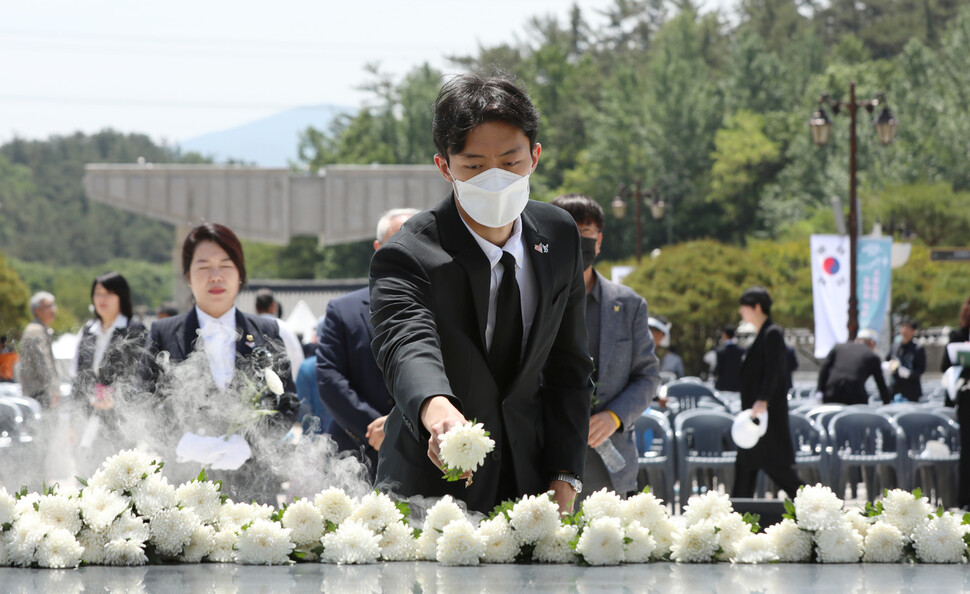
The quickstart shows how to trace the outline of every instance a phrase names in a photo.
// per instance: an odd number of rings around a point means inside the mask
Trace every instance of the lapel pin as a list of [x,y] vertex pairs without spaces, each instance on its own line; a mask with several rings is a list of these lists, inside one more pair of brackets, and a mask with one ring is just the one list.
[[621,307],[620,304],[614,304],[613,308],[614,310],[614,312],[619,312]]
[[549,245],[547,244],[538,243],[534,245],[535,252],[536,251],[543,254],[548,253],[549,249]]
[[253,335],[249,334],[247,334],[245,338],[245,343],[249,348],[253,348],[255,345],[254,339]]

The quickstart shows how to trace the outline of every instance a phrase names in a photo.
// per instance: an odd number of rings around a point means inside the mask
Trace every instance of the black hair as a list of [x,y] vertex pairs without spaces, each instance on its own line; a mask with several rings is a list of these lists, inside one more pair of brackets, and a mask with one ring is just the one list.
[[561,195],[552,200],[552,204],[567,211],[578,225],[593,223],[601,232],[604,227],[604,215],[602,207],[593,199],[583,194],[572,193]]
[[722,333],[730,339],[734,338],[736,334],[736,327],[731,324],[725,324],[722,329]]
[[468,133],[481,124],[494,121],[504,122],[521,129],[529,141],[530,149],[535,146],[538,131],[539,115],[524,89],[517,85],[512,78],[504,74],[489,76],[478,74],[466,74],[453,78],[443,85],[433,105],[433,119],[432,132],[436,151],[448,162],[450,154],[460,153],[464,149]]
[[242,246],[238,238],[230,228],[217,223],[203,223],[193,228],[185,238],[182,248],[182,257],[183,275],[188,277],[195,250],[202,241],[210,241],[215,243],[225,251],[236,267],[240,277],[240,284],[245,285],[247,277]]
[[255,308],[258,313],[266,313],[270,312],[272,306],[275,301],[272,289],[264,288],[257,291],[255,299]]
[[900,320],[899,326],[907,325],[914,329],[914,330],[918,329],[918,322],[911,318],[906,317]]
[[[93,304],[93,299],[96,286],[100,284],[108,291],[118,296],[120,304],[120,313],[130,319],[133,317],[133,308],[131,295],[129,285],[123,276],[116,272],[112,271],[103,274],[95,278],[91,285],[90,296]],[[100,316],[95,309],[95,315],[100,321]]]
[[768,292],[764,287],[756,286],[745,290],[739,301],[741,305],[745,305],[753,307],[760,304],[762,313],[767,316],[770,315],[772,300]]

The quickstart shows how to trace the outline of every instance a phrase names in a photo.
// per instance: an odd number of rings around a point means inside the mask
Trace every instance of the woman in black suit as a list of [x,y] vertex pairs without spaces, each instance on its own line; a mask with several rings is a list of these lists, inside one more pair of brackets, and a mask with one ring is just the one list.
[[83,455],[78,457],[78,470],[84,475],[93,470],[105,456],[113,454],[126,445],[119,431],[118,405],[123,399],[130,382],[145,339],[146,329],[141,323],[133,320],[133,307],[129,285],[123,276],[116,272],[108,272],[95,278],[91,286],[91,298],[95,317],[83,326],[78,335],[78,346],[73,365],[72,400],[86,420],[82,428],[80,448]]
[[[223,477],[223,491],[238,502],[256,498],[274,505],[279,483],[265,480],[267,456],[271,455],[272,446],[292,425],[299,408],[285,350],[279,336],[279,327],[275,321],[240,312],[235,306],[235,299],[247,278],[241,243],[229,228],[215,223],[205,223],[192,229],[182,245],[183,273],[193,294],[195,306],[186,313],[159,320],[152,325],[141,367],[147,388],[163,406],[163,419],[176,424],[167,431],[176,440],[186,433],[213,435],[241,433],[253,451],[253,457],[240,468]],[[272,391],[274,380],[266,368],[271,368],[284,388],[282,395]]]
[[[958,482],[957,505],[966,511],[970,511],[970,388],[965,388],[957,393],[955,400],[951,400],[948,393],[946,398],[948,406],[955,406],[960,430],[961,453],[958,470]],[[949,343],[970,341],[970,297],[962,305],[959,316],[959,328],[951,331],[949,337]],[[942,359],[942,371],[946,371],[954,363],[949,360],[948,351],[944,349]],[[970,367],[964,367],[959,377],[970,386]]]
[[756,338],[744,355],[740,372],[742,410],[750,409],[755,417],[765,412],[769,415],[767,433],[750,449],[739,449],[735,467],[735,481],[731,496],[748,498],[754,495],[758,471],[763,470],[792,499],[797,493],[797,489],[802,483],[794,469],[794,451],[790,435],[787,395],[787,358],[782,328],[772,322],[770,315],[772,300],[764,287],[752,287],[741,295],[739,313],[744,321],[753,324],[758,330]]

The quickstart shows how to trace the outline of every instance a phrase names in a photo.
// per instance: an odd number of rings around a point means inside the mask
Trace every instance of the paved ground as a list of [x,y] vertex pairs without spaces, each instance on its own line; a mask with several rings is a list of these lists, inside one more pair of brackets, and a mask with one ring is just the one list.
[[128,568],[89,567],[72,570],[53,570],[0,568],[0,592],[31,594],[40,592],[73,593],[85,592],[208,593],[214,594],[300,592],[364,593],[379,592],[467,593],[478,592],[512,593],[521,592],[656,592],[666,594],[732,593],[741,592],[818,592],[835,593],[970,592],[970,565],[814,565],[778,564],[757,566],[707,565],[682,565],[666,563],[599,568],[573,566],[497,565],[452,568],[432,563],[395,563],[358,566],[303,564],[286,567],[259,567],[224,564],[181,565]]

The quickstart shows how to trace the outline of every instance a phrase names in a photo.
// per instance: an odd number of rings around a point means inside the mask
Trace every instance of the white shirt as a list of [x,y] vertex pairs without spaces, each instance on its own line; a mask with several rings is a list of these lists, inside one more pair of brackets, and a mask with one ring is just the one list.
[[271,319],[277,323],[280,337],[286,349],[287,356],[289,360],[291,373],[293,380],[296,381],[296,377],[300,366],[305,357],[301,343],[295,334],[286,322],[269,313],[260,313],[260,317]]
[[465,221],[461,219],[488,259],[491,269],[487,321],[485,336],[486,348],[490,349],[495,326],[497,293],[504,274],[504,267],[500,265],[503,250],[509,252],[516,260],[516,280],[519,288],[523,327],[522,348],[524,350],[533,322],[538,300],[538,288],[530,257],[526,257],[522,227],[521,215],[514,220],[511,234],[504,247],[499,247],[475,233]]
[[[96,318],[90,325],[89,332],[95,336],[95,347],[93,355],[93,361],[92,368],[96,373],[100,368],[100,366],[115,329],[128,327],[128,317],[120,313],[115,319],[111,326],[105,331],[100,320]],[[78,369],[79,349],[74,358],[71,368],[71,375],[76,376]],[[78,342],[79,346],[84,333],[84,327],[78,334]]]
[[231,381],[235,370],[236,344],[237,339],[236,324],[236,310],[235,306],[218,318],[214,318],[204,312],[196,306],[196,313],[199,321],[200,331],[209,364],[211,374],[218,388],[224,392]]

